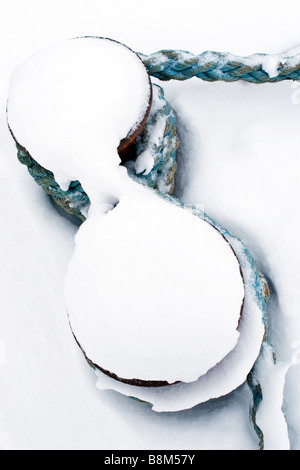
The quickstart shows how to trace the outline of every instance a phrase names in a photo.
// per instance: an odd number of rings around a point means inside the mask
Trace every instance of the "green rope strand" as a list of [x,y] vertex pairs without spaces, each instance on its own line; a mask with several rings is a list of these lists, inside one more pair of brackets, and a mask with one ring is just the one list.
[[186,80],[193,77],[197,77],[207,81],[215,81],[219,80],[229,82],[240,80],[244,80],[253,83],[257,83],[276,82],[288,79],[296,80],[300,80],[300,53],[291,56],[289,52],[277,55],[259,54],[254,54],[246,57],[242,57],[227,53],[208,51],[195,55],[189,52],[177,50],[162,50],[149,55],[139,54],[150,75],[164,81],[173,79],[180,80]]

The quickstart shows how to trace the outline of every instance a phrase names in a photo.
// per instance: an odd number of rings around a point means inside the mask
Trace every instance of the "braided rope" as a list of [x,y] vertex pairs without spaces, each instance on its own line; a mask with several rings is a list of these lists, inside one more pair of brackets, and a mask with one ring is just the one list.
[[230,53],[224,53],[211,51],[207,51],[197,55],[189,52],[177,50],[162,50],[149,55],[139,54],[150,75],[164,81],[173,79],[180,80],[186,80],[193,77],[197,77],[207,81],[215,81],[219,80],[229,82],[240,80],[244,80],[253,83],[257,83],[276,82],[288,79],[296,80],[300,80],[300,54],[298,48],[284,53],[275,55],[261,54],[255,54],[245,57],[236,56]]

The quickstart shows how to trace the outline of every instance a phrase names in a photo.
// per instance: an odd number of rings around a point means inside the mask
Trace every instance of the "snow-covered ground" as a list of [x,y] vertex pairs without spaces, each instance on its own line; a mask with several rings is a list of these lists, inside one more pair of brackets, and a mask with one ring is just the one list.
[[[250,390],[245,384],[228,396],[177,413],[155,413],[150,406],[112,392],[97,390],[94,372],[87,365],[70,332],[63,295],[65,275],[74,247],[74,237],[78,227],[59,213],[17,160],[15,147],[6,125],[5,110],[8,84],[12,69],[29,54],[54,41],[82,35],[106,36],[121,41],[136,51],[147,54],[165,48],[182,49],[197,53],[207,50],[226,51],[242,55],[262,52],[275,54],[300,44],[298,21],[300,7],[297,1],[240,2],[236,1],[155,1],[145,5],[138,1],[56,0],[0,0],[0,81],[1,232],[0,237],[1,269],[0,299],[0,448],[8,449],[258,449],[258,438],[249,419]],[[298,313],[300,258],[298,246],[300,191],[298,184],[300,144],[300,85],[289,81],[276,84],[254,85],[242,82],[230,83],[209,83],[194,79],[188,81],[162,83],[168,100],[177,114],[180,143],[175,194],[185,202],[202,205],[206,213],[244,240],[269,282],[271,293],[268,311],[269,335],[276,354],[276,365],[266,368],[263,361],[259,370],[265,397],[257,417],[268,449],[300,449],[300,365],[298,361],[300,342],[300,322]]]

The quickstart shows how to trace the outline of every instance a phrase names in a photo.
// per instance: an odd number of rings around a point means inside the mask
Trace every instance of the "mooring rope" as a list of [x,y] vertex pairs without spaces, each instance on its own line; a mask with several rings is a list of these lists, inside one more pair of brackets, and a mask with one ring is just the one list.
[[197,77],[207,81],[215,81],[219,80],[229,82],[240,80],[244,80],[248,82],[255,83],[277,82],[288,79],[295,80],[300,80],[300,48],[295,48],[280,54],[255,54],[244,57],[225,52],[206,51],[198,55],[189,52],[178,50],[163,50],[147,55],[139,53],[139,55],[147,69],[150,75],[164,81],[173,79],[178,80],[186,80],[193,77]]

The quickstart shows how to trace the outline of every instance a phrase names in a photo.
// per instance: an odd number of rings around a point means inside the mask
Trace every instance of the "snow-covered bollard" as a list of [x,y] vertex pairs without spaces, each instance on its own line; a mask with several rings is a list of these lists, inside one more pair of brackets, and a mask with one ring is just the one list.
[[102,195],[109,192],[107,185],[118,179],[110,177],[109,171],[118,172],[120,161],[120,154],[126,156],[129,146],[141,130],[149,114],[152,100],[152,89],[150,79],[142,62],[134,52],[116,41],[91,37],[74,39],[56,44],[34,54],[16,69],[12,76],[8,100],[8,123],[15,139],[39,164],[53,172],[56,181],[63,190],[67,191],[71,182],[79,180],[91,199],[95,190],[87,185],[91,184],[90,179],[85,177],[79,167],[84,162],[85,173],[97,172],[94,177],[97,194],[102,186]]
[[[114,41],[96,38],[81,38],[55,45],[33,56],[20,67],[13,76],[8,101],[8,123],[17,141],[42,166],[51,170],[60,186],[67,190],[72,181],[79,180],[91,203],[85,221],[78,230],[75,249],[66,278],[66,305],[72,332],[89,363],[94,367],[98,377],[97,387],[110,388],[152,403],[154,409],[162,411],[177,411],[228,393],[244,382],[259,353],[264,334],[265,282],[258,272],[250,253],[241,242],[200,211],[184,207],[176,200],[137,183],[128,177],[125,167],[120,166],[120,143],[135,138],[148,115],[151,98],[151,83],[141,60],[129,49]],[[138,162],[147,169],[147,161]]]

